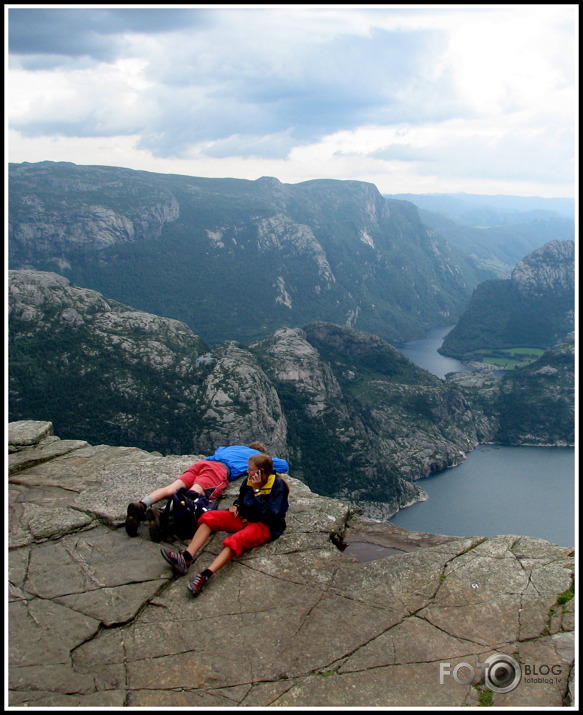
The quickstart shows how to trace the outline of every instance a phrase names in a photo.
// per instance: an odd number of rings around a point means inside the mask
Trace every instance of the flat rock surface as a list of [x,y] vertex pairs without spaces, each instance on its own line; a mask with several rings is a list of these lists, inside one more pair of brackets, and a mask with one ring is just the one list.
[[[137,538],[128,537],[123,526],[127,504],[178,477],[200,455],[164,456],[131,448],[89,444],[53,437],[51,423],[32,423],[11,430],[19,449],[9,455],[9,707],[164,708],[313,707],[473,707],[486,701],[495,706],[556,707],[570,704],[574,666],[574,601],[560,596],[573,588],[574,551],[521,535],[457,538],[406,531],[387,523],[362,520],[349,503],[316,495],[292,475],[288,529],[278,540],[241,555],[216,574],[196,600],[187,589],[187,577],[174,576],[142,524]],[[504,693],[498,681],[481,678],[487,658],[503,659],[511,655],[518,662],[517,687]],[[198,557],[190,572],[205,568],[221,548],[224,535],[217,533]],[[218,506],[230,505],[240,486],[234,481]],[[367,556],[352,555],[351,543],[370,546]],[[471,665],[476,678],[467,683]]]

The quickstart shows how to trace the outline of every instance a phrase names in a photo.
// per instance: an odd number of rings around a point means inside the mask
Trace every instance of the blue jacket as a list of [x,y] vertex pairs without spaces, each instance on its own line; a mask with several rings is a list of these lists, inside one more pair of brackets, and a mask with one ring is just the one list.
[[[217,461],[226,465],[229,471],[229,480],[231,481],[247,473],[249,457],[262,453],[256,450],[243,445],[235,445],[233,446],[226,446],[217,448],[213,455],[204,458],[209,461]],[[273,466],[275,473],[287,473],[289,469],[287,461],[276,457],[272,457]]]
[[285,530],[286,526],[285,515],[289,507],[287,486],[282,479],[276,476],[273,486],[268,493],[256,494],[253,488],[247,484],[247,479],[241,484],[239,495],[234,503],[238,508],[239,516],[251,522],[262,522],[269,527],[272,540],[278,538]]

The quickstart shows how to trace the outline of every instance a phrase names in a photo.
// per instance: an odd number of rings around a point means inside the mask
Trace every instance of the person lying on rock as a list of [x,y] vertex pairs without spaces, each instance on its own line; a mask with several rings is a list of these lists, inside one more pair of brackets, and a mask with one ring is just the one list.
[[[266,448],[261,442],[255,442],[247,446],[242,445],[224,446],[219,447],[212,455],[196,462],[187,469],[177,480],[165,487],[159,488],[137,502],[130,503],[127,508],[125,527],[127,534],[133,538],[137,534],[140,521],[155,521],[156,515],[150,507],[162,499],[169,498],[181,488],[189,489],[208,496],[209,499],[215,499],[222,494],[229,482],[241,476],[247,472],[247,461],[250,456],[266,453]],[[274,457],[273,461],[275,470],[279,473],[285,473],[290,469],[287,461]]]
[[260,454],[249,457],[247,468],[248,477],[241,486],[238,497],[228,509],[207,511],[200,516],[197,529],[191,541],[184,551],[174,552],[162,547],[161,554],[177,574],[186,574],[196,555],[215,531],[226,531],[231,533],[223,541],[223,548],[208,568],[192,577],[187,587],[194,596],[198,596],[210,577],[232,559],[234,555],[240,556],[243,552],[278,538],[284,531],[286,527],[285,515],[289,506],[289,486],[274,470],[273,458],[266,454]]

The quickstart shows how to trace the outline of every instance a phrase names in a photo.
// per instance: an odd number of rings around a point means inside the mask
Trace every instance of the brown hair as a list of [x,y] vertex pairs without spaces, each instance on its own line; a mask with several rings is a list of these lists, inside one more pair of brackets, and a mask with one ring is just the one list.
[[273,473],[273,464],[272,460],[270,456],[266,454],[258,454],[249,457],[249,461],[251,462],[260,470],[265,474],[269,476]]
[[247,446],[250,447],[248,448],[254,449],[262,453],[267,453],[267,450],[264,444],[260,442],[254,442]]
[[[264,474],[270,475],[274,472],[272,458],[266,454],[259,454],[257,455],[252,455],[249,459],[258,469],[262,470]],[[289,484],[278,474],[275,476],[282,481],[285,487],[288,496],[289,496],[290,490]]]

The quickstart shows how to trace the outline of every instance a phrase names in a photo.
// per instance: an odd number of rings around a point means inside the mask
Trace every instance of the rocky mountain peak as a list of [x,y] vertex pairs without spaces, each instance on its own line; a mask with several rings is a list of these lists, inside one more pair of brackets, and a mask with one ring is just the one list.
[[259,186],[267,188],[271,190],[278,190],[282,188],[283,184],[275,177],[267,176],[263,176],[256,180],[256,182]]
[[575,247],[573,241],[561,241],[551,240],[543,246],[535,250],[518,263],[512,273],[511,279],[523,294],[542,295],[550,293],[558,295],[567,295],[573,293],[575,277]]
[[[295,462],[295,475],[321,494],[346,497],[359,503],[370,514],[387,516],[421,496],[416,480],[460,463],[477,444],[492,440],[508,410],[508,394],[520,388],[523,371],[504,383],[492,376],[477,398],[462,382],[444,382],[416,366],[382,338],[347,327],[321,321],[277,330],[269,337],[246,346],[233,340],[209,347],[182,322],[140,311],[73,284],[56,273],[10,270],[9,279],[10,419],[45,418],[52,412],[64,437],[78,436],[97,443],[126,444],[167,454],[185,454],[196,450],[213,451],[217,443],[248,443],[260,439],[275,453]],[[530,407],[519,420],[512,419],[513,433],[533,444],[572,444],[573,351],[547,355],[528,378],[529,405],[552,398],[554,421],[549,421],[549,410]]]

